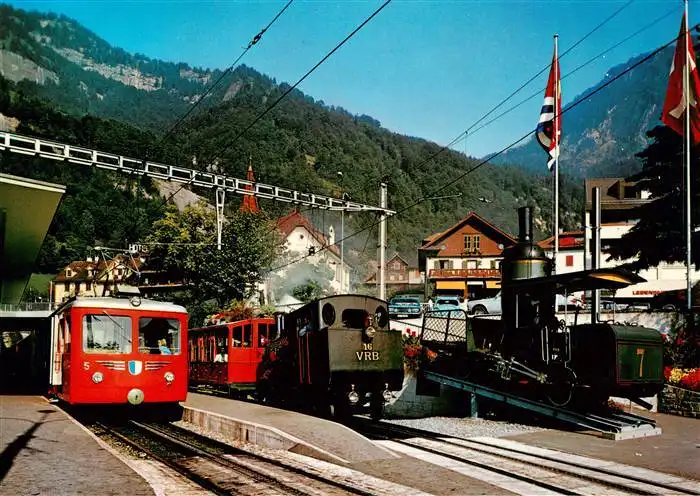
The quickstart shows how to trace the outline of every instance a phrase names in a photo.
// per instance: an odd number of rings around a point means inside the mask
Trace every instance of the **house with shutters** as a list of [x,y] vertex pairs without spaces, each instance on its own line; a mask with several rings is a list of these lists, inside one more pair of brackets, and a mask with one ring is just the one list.
[[[277,220],[277,228],[283,237],[287,253],[294,258],[305,257],[305,261],[315,265],[326,266],[332,273],[331,279],[328,281],[335,294],[350,293],[350,267],[341,255],[339,247],[336,243],[334,228],[330,226],[327,235],[317,229],[309,219],[303,215],[295,208],[292,212]],[[280,277],[284,277],[285,268],[277,272]]]
[[[385,267],[385,282],[387,295],[392,295],[404,292],[412,292],[416,290],[423,290],[424,286],[424,273],[417,267],[411,267],[407,261],[397,253],[396,253],[387,260]],[[377,284],[377,273],[375,272],[366,279],[364,284],[368,289],[375,288]]]
[[419,264],[424,267],[427,295],[444,294],[455,294],[470,299],[486,297],[495,294],[500,289],[501,275],[500,266],[503,250],[517,242],[516,237],[500,229],[474,212],[472,212],[455,224],[443,231],[431,235],[424,239],[419,251]]

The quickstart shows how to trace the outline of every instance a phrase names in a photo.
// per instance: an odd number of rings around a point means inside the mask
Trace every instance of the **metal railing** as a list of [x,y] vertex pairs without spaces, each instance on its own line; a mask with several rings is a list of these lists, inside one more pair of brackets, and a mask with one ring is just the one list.
[[32,311],[47,311],[55,309],[60,303],[46,302],[23,302],[16,304],[10,304],[6,303],[0,304],[0,312],[9,312]]

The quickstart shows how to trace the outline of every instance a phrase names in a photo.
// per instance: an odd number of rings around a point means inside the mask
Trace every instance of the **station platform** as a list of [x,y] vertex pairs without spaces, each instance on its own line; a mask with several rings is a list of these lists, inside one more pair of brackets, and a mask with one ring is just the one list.
[[629,439],[613,443],[595,434],[585,435],[575,431],[550,430],[512,435],[507,438],[523,443],[535,446],[592,457],[628,465],[632,465],[696,480],[700,480],[700,419],[656,413],[645,413],[646,416],[656,421],[664,434],[657,436]]
[[205,431],[211,431],[226,438],[245,441],[272,449],[281,449],[308,456],[352,470],[411,490],[400,494],[513,495],[513,493],[489,482],[390,450],[344,426],[331,421],[291,411],[276,409],[253,403],[189,392],[185,403],[183,420],[193,424]]
[[154,491],[148,483],[124,463],[101,446],[84,428],[76,423],[63,412],[39,396],[23,396],[1,395],[0,400],[0,495],[37,494],[123,494],[126,487],[131,495],[153,495]]
[[258,404],[190,392],[184,405],[185,410],[183,419],[200,427],[226,434],[238,439],[276,449],[283,449],[338,464],[344,465],[377,460],[395,459],[399,456],[343,425],[327,420],[292,411],[277,409]]

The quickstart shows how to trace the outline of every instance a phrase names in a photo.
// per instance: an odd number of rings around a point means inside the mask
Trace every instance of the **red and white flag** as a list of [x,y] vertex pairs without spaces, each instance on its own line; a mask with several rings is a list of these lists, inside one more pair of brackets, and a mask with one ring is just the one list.
[[536,133],[536,137],[541,146],[548,154],[548,168],[551,171],[560,151],[559,147],[561,135],[561,87],[559,66],[556,51],[555,51],[549,76]]
[[[686,18],[684,13],[672,63],[663,110],[662,122],[681,136],[685,136],[685,113],[690,101],[690,133],[693,144],[700,142],[700,116],[697,97],[700,93],[700,78],[698,74],[691,36],[687,29]],[[687,89],[684,74],[685,62],[689,62],[689,85]]]

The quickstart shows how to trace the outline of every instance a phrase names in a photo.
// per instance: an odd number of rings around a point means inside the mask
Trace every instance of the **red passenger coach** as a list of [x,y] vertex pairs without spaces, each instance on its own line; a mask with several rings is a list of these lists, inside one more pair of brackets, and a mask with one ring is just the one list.
[[230,395],[238,392],[255,389],[257,368],[261,361],[265,345],[269,339],[277,338],[277,328],[275,318],[254,318],[223,324],[189,330],[190,382],[192,386],[208,386],[224,391]]
[[187,355],[184,348],[187,342],[187,312],[183,307],[169,303],[142,299],[136,295],[129,298],[107,297],[79,297],[66,303],[55,312],[51,347],[52,357],[51,380],[53,391],[59,398],[73,405],[108,404],[175,404],[186,399],[187,389]]

